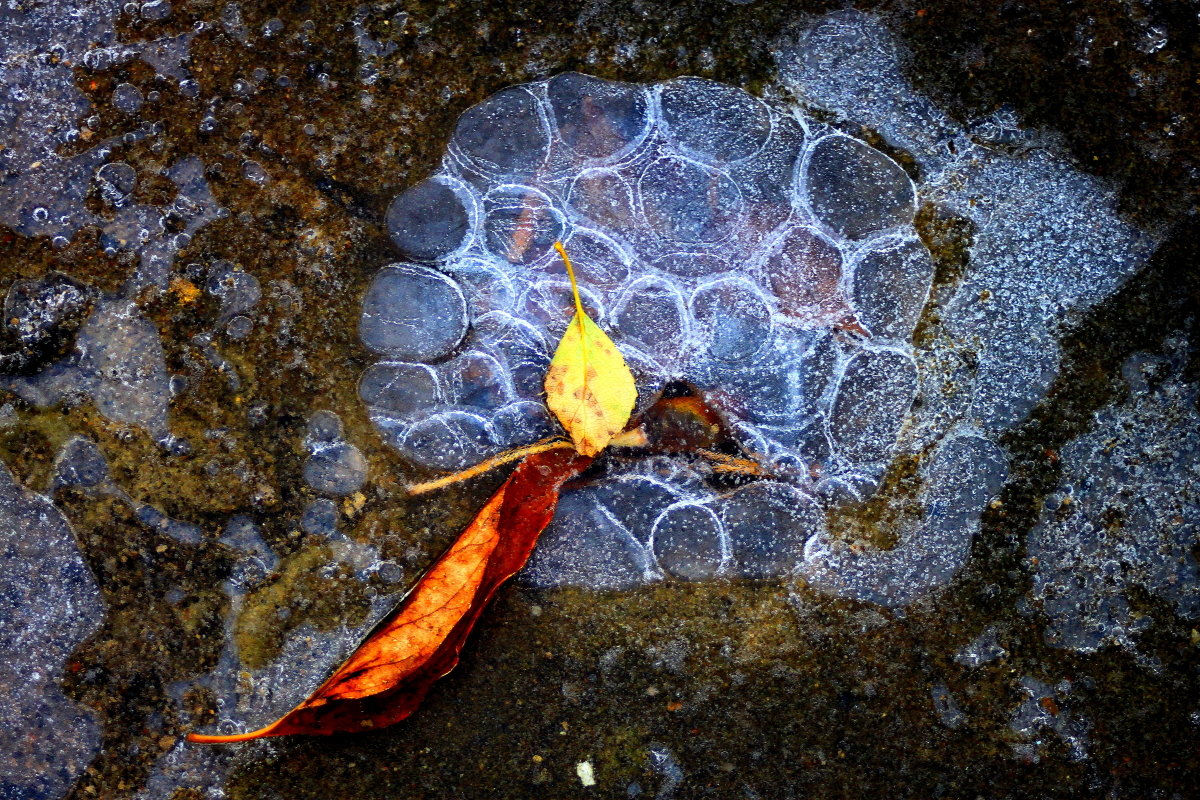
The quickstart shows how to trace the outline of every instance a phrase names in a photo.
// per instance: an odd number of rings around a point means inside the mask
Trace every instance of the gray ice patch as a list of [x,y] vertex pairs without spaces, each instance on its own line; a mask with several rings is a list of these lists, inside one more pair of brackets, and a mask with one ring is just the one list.
[[368,466],[366,459],[359,448],[344,440],[341,420],[335,413],[327,411],[318,411],[310,418],[308,435],[304,442],[310,453],[303,469],[304,480],[310,488],[321,494],[337,497],[352,494],[362,487],[367,478]]
[[65,697],[59,684],[67,658],[76,647],[99,627],[105,612],[92,574],[80,554],[68,522],[46,497],[26,491],[17,484],[6,466],[0,463],[0,619],[0,684],[6,687],[0,713],[0,793],[6,797],[61,798],[100,749],[100,729],[91,712]]
[[1097,411],[1092,429],[1061,449],[1063,481],[1050,497],[1038,525],[1028,534],[1027,551],[1033,582],[1031,593],[1050,621],[1044,634],[1050,645],[1091,653],[1111,643],[1136,651],[1136,638],[1155,621],[1130,603],[1130,594],[1141,589],[1167,602],[1182,619],[1200,619],[1200,568],[1194,556],[1200,541],[1200,412],[1195,408],[1200,389],[1180,378],[1181,362],[1138,353],[1123,368],[1133,390],[1128,400]]
[[98,303],[77,334],[74,351],[64,359],[29,377],[0,378],[0,388],[9,389],[34,405],[47,406],[56,404],[71,394],[88,395],[102,415],[115,422],[140,427],[164,445],[172,442],[167,422],[168,408],[171,397],[170,380],[158,331],[133,302],[120,299],[105,299]]
[[872,602],[883,606],[900,607],[949,583],[966,563],[980,516],[989,500],[997,493],[1007,477],[1007,458],[998,447],[968,428],[943,441],[923,471],[927,488],[923,498],[924,516],[914,527],[901,531],[899,542],[891,550],[857,549],[819,533],[808,540],[798,574],[813,588],[827,594]]
[[[725,497],[704,485],[663,483],[679,494],[675,508],[637,508],[604,487],[650,473],[634,462],[585,487],[568,490],[524,577],[537,584],[622,588],[651,580],[799,576],[820,592],[899,607],[946,585],[965,565],[982,511],[1007,478],[1007,456],[996,444],[999,434],[1024,421],[1058,374],[1063,324],[1112,294],[1147,259],[1157,241],[1119,218],[1110,188],[1079,171],[1037,137],[1022,137],[1023,149],[1004,147],[957,125],[909,85],[901,67],[904,53],[880,18],[851,10],[827,15],[776,53],[782,80],[807,106],[773,106],[736,88],[688,76],[645,86],[617,83],[573,73],[503,90],[463,113],[438,172],[395,200],[391,233],[412,264],[385,266],[363,305],[362,341],[381,355],[358,387],[381,434],[407,458],[426,468],[452,471],[555,431],[540,394],[549,354],[571,315],[571,295],[550,245],[558,237],[577,258],[585,308],[619,345],[635,376],[643,411],[669,381],[687,382],[722,416],[745,453],[773,469],[796,497],[790,520],[765,508],[739,516],[730,510],[764,489],[751,487]],[[824,512],[872,496],[893,459],[927,452],[921,514],[891,550],[851,549],[825,528]],[[914,213],[926,202],[973,224],[969,261],[958,282],[932,290],[933,262],[915,227]],[[885,153],[829,123],[833,119],[865,123],[916,159],[920,183]],[[931,305],[934,322],[918,347],[912,334]]]
[[[183,82],[188,76],[185,66],[194,32],[152,41],[118,44],[115,26],[123,5],[112,0],[92,0],[70,6],[54,2],[13,5],[0,18],[0,139],[0,223],[26,236],[49,236],[56,246],[64,246],[82,226],[106,223],[84,206],[91,177],[122,142],[135,141],[153,133],[150,127],[130,121],[130,130],[123,136],[101,142],[74,156],[59,156],[60,147],[86,137],[81,120],[93,108],[75,85],[75,68],[103,70],[138,57],[155,68],[157,73]],[[114,94],[113,104],[126,115],[137,115],[143,100],[137,87],[123,83]]]

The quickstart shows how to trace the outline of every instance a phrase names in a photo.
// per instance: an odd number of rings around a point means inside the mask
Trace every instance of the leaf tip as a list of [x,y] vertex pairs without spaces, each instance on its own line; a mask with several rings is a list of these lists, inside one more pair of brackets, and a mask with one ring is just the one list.
[[259,731],[254,731],[248,733],[228,735],[209,735],[192,732],[188,733],[185,738],[187,742],[197,744],[221,744],[242,742],[257,738],[261,735]]

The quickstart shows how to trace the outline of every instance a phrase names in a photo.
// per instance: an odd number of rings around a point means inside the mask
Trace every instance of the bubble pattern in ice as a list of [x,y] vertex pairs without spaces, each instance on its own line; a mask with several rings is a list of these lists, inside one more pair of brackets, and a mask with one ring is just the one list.
[[[836,594],[862,585],[828,577],[833,551],[825,533],[825,505],[870,494],[889,462],[919,385],[911,339],[934,278],[932,258],[915,231],[916,189],[908,174],[883,152],[796,111],[785,113],[736,88],[692,77],[642,87],[568,72],[537,83],[507,88],[462,114],[439,172],[396,197],[387,214],[389,233],[406,259],[379,271],[364,298],[359,337],[380,359],[361,376],[360,395],[382,435],[409,460],[435,470],[455,470],[561,430],[543,406],[542,382],[554,346],[571,316],[570,289],[552,243],[563,240],[575,262],[587,311],[617,342],[636,376],[641,411],[670,383],[685,382],[719,413],[745,450],[786,477],[721,495],[677,465],[638,468],[568,495],[524,576],[535,583],[619,588],[669,576],[692,581],[727,574],[762,578],[790,573],[815,545],[810,581]],[[949,483],[943,502],[971,501],[946,558],[934,560],[915,584],[925,587],[960,567],[983,500],[973,496],[995,486],[986,478]],[[992,464],[988,441],[963,438],[965,450]]]
[[556,429],[541,404],[541,383],[552,347],[569,319],[569,291],[552,243],[563,239],[578,266],[586,307],[628,355],[642,398],[650,398],[669,380],[687,380],[743,431],[749,449],[779,458],[820,450],[829,472],[876,472],[888,456],[900,421],[916,388],[909,340],[932,276],[931,259],[912,228],[916,190],[905,172],[879,150],[806,119],[781,114],[740,89],[688,77],[645,88],[568,73],[540,83],[508,88],[467,111],[460,120],[441,171],[397,197],[388,213],[389,232],[408,260],[379,272],[364,301],[359,334],[380,359],[363,377],[360,390],[376,424],[404,455],[427,468],[457,469]]

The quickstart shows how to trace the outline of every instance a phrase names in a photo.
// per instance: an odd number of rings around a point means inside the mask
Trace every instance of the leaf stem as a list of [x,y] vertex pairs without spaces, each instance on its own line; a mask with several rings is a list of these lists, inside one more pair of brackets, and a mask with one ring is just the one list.
[[572,264],[564,246],[561,241],[555,241],[554,246],[560,255],[565,265],[567,273],[571,286],[581,333],[583,333],[584,328],[583,323],[584,311]]
[[462,471],[424,482],[410,485],[408,491],[410,495],[419,495],[467,480],[503,465],[527,456],[556,449],[569,449],[573,447],[572,443],[557,437],[550,437],[534,443],[506,451]]

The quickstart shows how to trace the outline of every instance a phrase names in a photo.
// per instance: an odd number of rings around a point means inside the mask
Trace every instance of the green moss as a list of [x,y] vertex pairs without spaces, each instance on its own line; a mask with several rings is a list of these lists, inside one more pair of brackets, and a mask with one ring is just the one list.
[[260,669],[273,661],[279,654],[284,640],[289,632],[306,623],[321,631],[330,631],[342,626],[354,626],[364,623],[369,608],[364,585],[354,577],[349,568],[337,562],[329,545],[321,543],[305,546],[284,560],[279,569],[277,578],[266,585],[247,594],[243,608],[235,624],[234,638],[241,661],[250,670]]
[[848,503],[829,510],[826,515],[829,530],[832,535],[845,541],[859,543],[873,548],[888,549],[895,546],[900,531],[920,521],[923,513],[920,495],[926,484],[918,472],[925,457],[914,455],[898,455],[890,464],[881,480],[878,491],[861,503]]
[[914,345],[919,349],[931,347],[939,332],[940,319],[937,314],[936,299],[939,293],[955,286],[960,282],[969,262],[970,251],[974,238],[974,225],[970,220],[953,214],[935,203],[922,202],[915,219],[915,226],[922,241],[930,251],[934,266],[931,296],[918,321],[913,337]]

